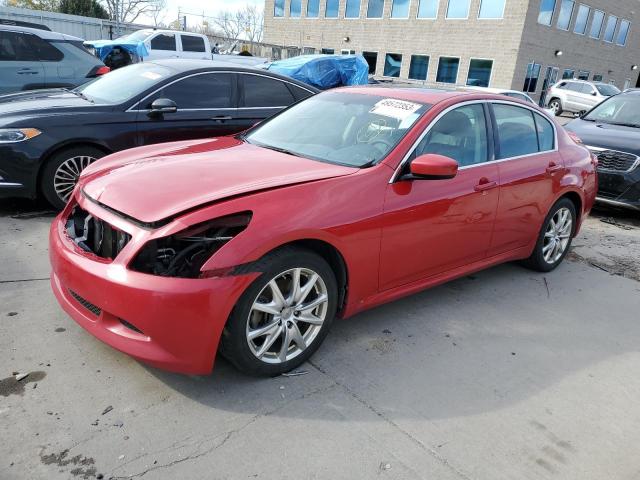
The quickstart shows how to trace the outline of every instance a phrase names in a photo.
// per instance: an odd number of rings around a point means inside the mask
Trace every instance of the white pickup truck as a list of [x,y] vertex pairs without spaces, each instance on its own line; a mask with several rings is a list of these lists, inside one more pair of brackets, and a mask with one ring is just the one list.
[[144,60],[153,60],[171,58],[206,59],[212,59],[212,52],[209,39],[206,35],[188,32],[180,32],[169,30],[165,30],[144,29],[135,32],[119,39],[134,42],[144,42],[146,48],[150,55]]

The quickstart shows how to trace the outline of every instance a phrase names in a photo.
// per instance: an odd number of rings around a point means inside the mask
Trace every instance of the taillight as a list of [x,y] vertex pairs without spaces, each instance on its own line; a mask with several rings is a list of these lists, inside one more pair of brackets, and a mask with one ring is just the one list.
[[92,70],[87,74],[86,78],[91,78],[103,75],[108,73],[111,71],[110,67],[104,66],[96,66],[92,68]]
[[583,145],[583,142],[581,138],[576,134],[573,132],[569,131],[567,132],[569,136],[575,143],[579,145]]

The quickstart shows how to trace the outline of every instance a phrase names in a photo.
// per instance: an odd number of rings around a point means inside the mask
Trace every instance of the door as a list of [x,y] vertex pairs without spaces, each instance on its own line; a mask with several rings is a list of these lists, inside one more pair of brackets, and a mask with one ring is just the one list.
[[153,60],[171,58],[178,58],[179,56],[177,44],[176,35],[172,33],[158,33],[150,37],[149,42],[150,47],[148,60]]
[[242,125],[244,130],[277,113],[295,102],[300,95],[299,91],[308,95],[312,94],[278,79],[258,74],[238,73],[240,97],[238,116],[238,120]]
[[180,34],[181,51],[179,56],[182,58],[205,59],[211,60],[211,54],[207,50],[204,38],[200,36],[184,34]]
[[559,189],[563,171],[563,163],[556,146],[556,135],[553,125],[542,115],[524,107],[494,102],[492,106],[495,120],[496,142],[495,149],[500,178],[500,195],[491,247],[489,252],[490,256],[527,246],[536,238],[543,221],[550,207],[550,200]]
[[35,52],[29,46],[29,39],[35,35],[11,31],[6,31],[2,30],[0,33],[0,94],[12,93],[18,91],[44,87],[45,83],[45,78],[44,69]]
[[482,103],[474,103],[458,107],[446,113],[432,125],[409,158],[406,169],[412,159],[421,154],[432,153],[448,156],[458,161],[459,169],[457,176],[447,180],[397,180],[389,185],[385,196],[384,217],[381,246],[380,275],[380,285],[383,290],[406,284],[481,260],[486,257],[490,244],[498,201],[498,168],[495,162],[488,163],[493,159],[493,144],[489,141],[487,107]]
[[580,111],[582,103],[582,88],[581,84],[574,82],[567,82],[567,84],[564,88],[566,92],[566,100],[563,105],[564,110],[576,111]]
[[581,90],[580,101],[578,106],[580,107],[578,111],[584,111],[589,110],[596,105],[602,101],[602,100],[599,96],[597,91],[594,86],[586,83],[580,84]]
[[[243,130],[242,124],[237,118],[237,90],[236,73],[209,72],[187,76],[164,87],[140,102],[137,119],[139,144],[141,145],[172,141],[221,136],[233,134]],[[177,112],[159,115],[150,115],[149,110],[153,101],[160,98],[170,99],[177,104]]]
[[539,104],[542,108],[546,105],[546,101],[547,93],[548,89],[553,85],[555,85],[558,80],[559,69],[556,67],[548,66],[546,70],[545,75],[543,82],[540,101]]

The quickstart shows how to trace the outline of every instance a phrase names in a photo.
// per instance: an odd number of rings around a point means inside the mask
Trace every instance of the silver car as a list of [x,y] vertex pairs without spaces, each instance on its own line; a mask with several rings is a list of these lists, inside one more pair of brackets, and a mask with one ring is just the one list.
[[16,25],[0,25],[0,95],[26,90],[63,87],[72,88],[88,81],[93,77],[108,72],[108,68],[98,59],[90,54],[82,45],[82,39],[63,34],[40,29],[24,27]]
[[548,106],[556,115],[560,115],[564,112],[579,113],[585,112],[591,109],[609,97],[620,93],[620,91],[616,86],[599,82],[592,82],[580,80],[563,80],[549,88],[546,97]]

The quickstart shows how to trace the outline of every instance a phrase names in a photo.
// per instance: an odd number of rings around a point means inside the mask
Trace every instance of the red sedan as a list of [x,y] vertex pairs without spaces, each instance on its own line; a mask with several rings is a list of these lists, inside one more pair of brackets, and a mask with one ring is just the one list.
[[595,158],[541,111],[530,105],[498,95],[361,87],[327,91],[304,101],[239,136],[141,147],[108,156],[85,169],[69,204],[51,225],[50,240],[53,291],[63,308],[83,327],[109,345],[156,367],[200,375],[211,371],[218,350],[242,371],[259,375],[276,375],[300,365],[321,345],[335,317],[343,317],[499,263],[518,260],[539,271],[552,271],[563,259],[582,222],[591,209],[597,190]]

